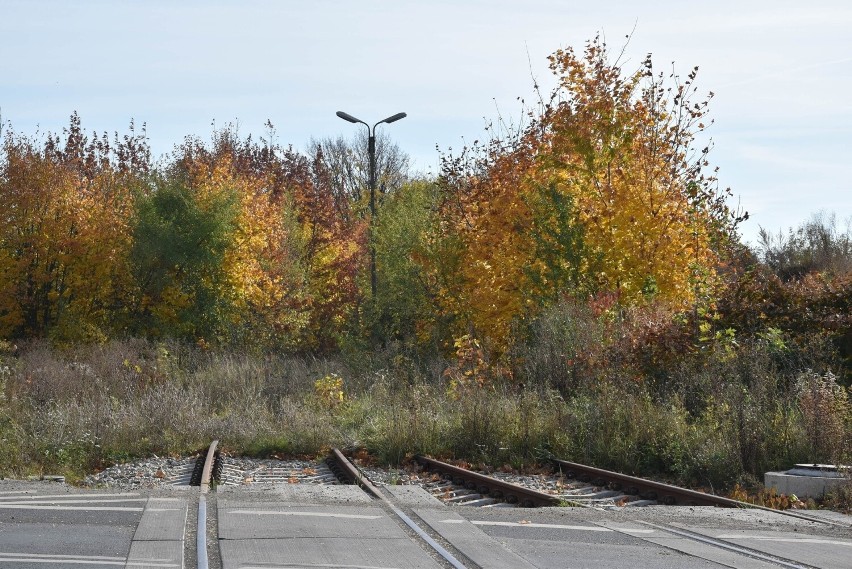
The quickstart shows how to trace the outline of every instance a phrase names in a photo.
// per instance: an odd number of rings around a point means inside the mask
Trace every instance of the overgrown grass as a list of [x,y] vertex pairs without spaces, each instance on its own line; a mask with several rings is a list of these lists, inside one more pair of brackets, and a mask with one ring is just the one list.
[[774,364],[771,351],[757,344],[682,364],[667,382],[639,381],[630,365],[612,365],[576,376],[563,365],[558,383],[543,380],[554,354],[539,347],[526,354],[526,366],[538,366],[525,385],[515,376],[493,378],[487,383],[451,384],[441,373],[447,362],[414,362],[396,354],[375,355],[369,366],[344,360],[209,353],[190,346],[127,341],[60,352],[39,341],[0,352],[0,473],[7,476],[59,472],[73,479],[106,464],[141,456],[195,452],[216,437],[230,451],[257,454],[284,453],[315,456],[331,446],[366,450],[383,463],[397,464],[414,452],[496,466],[527,467],[553,456],[636,474],[662,477],[678,483],[709,487],[718,492],[756,484],[765,470],[789,468],[794,462],[844,462],[852,455],[852,416],[846,390],[827,372],[782,370]]

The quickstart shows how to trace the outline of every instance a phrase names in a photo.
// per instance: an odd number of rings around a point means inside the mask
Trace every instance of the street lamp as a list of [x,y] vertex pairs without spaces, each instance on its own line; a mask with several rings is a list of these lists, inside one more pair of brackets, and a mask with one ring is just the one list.
[[380,124],[385,123],[390,124],[406,117],[407,113],[401,112],[393,115],[375,123],[372,127],[367,123],[343,111],[339,111],[335,114],[342,119],[352,123],[359,123],[365,125],[368,129],[369,180],[370,198],[370,231],[369,238],[371,291],[372,299],[376,297],[377,282],[376,273],[376,259],[375,246],[373,240],[373,226],[376,215],[375,201],[376,169],[375,129]]

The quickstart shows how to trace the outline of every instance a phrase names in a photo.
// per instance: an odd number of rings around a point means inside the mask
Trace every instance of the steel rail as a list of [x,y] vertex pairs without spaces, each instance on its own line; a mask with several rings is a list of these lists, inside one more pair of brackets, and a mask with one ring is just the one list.
[[[468,569],[450,552],[438,543],[415,522],[411,518],[398,508],[365,476],[336,448],[332,448],[331,458],[341,473],[375,497],[380,500],[411,529],[455,569]],[[329,465],[333,471],[337,470],[333,465]]]
[[452,477],[454,483],[476,490],[481,494],[487,494],[493,497],[505,499],[509,503],[516,503],[525,507],[548,506],[556,506],[564,501],[559,497],[548,494],[503,481],[420,455],[416,455],[414,459],[424,467],[433,471],[444,473]]
[[208,569],[208,559],[206,543],[206,498],[204,494],[200,494],[199,499],[196,536],[197,565],[198,569]]
[[590,482],[598,486],[608,486],[616,490],[623,491],[628,494],[638,495],[646,499],[655,500],[666,505],[710,506],[740,508],[753,506],[744,502],[657,482],[568,461],[553,459],[552,462],[556,468],[569,478]]
[[775,555],[736,544],[717,538],[707,536],[681,528],[675,528],[665,525],[654,524],[646,521],[640,521],[640,523],[674,535],[726,550],[730,552],[790,569],[817,569],[815,566],[802,563]]
[[332,448],[330,458],[329,467],[338,477],[342,477],[352,483],[356,484],[365,488],[368,492],[373,493],[374,485],[344,456],[340,450],[336,448]]
[[207,527],[206,518],[207,513],[206,504],[206,495],[210,487],[212,471],[219,440],[214,440],[208,449],[205,459],[201,475],[197,522],[196,542],[197,558],[197,565],[198,569],[208,569],[207,541],[206,539]]
[[800,513],[777,509],[705,493],[671,485],[558,459],[551,459],[554,466],[570,478],[593,483],[600,486],[609,486],[629,494],[635,494],[647,499],[656,500],[666,505],[710,506],[734,508],[743,508],[763,510],[816,523],[844,527],[843,525],[832,521],[805,515]]
[[200,485],[202,494],[206,494],[209,489],[217,448],[219,441],[215,439],[211,444],[207,452],[201,476]]

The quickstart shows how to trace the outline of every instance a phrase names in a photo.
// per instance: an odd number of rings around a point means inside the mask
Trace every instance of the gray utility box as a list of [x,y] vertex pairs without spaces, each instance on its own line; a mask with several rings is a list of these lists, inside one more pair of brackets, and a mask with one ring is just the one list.
[[793,494],[800,498],[823,498],[825,494],[842,485],[852,483],[852,470],[849,466],[814,464],[796,464],[794,468],[784,472],[769,472],[765,473],[764,483],[767,488],[775,488],[777,492],[788,496]]

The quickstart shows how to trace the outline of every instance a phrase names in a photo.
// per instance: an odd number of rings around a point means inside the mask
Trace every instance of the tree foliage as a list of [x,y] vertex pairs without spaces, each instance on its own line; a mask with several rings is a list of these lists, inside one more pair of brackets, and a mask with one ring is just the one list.
[[100,336],[117,315],[122,315],[130,284],[126,256],[130,239],[133,191],[150,165],[144,130],[137,134],[131,122],[130,133],[110,143],[107,135],[87,137],[82,130],[79,117],[73,114],[64,139],[51,135],[43,143],[8,130],[4,139],[0,177],[0,210],[3,220],[0,237],[0,332],[4,337],[62,335]]
[[172,334],[178,337],[210,338],[222,333],[230,311],[228,295],[222,290],[226,282],[224,259],[234,229],[236,196],[231,192],[205,193],[176,181],[157,183],[151,193],[138,199],[131,258],[140,295],[139,322],[146,334],[157,336]]
[[430,283],[423,261],[432,258],[433,252],[429,250],[429,237],[434,234],[437,222],[436,207],[438,188],[434,183],[426,180],[414,180],[403,185],[395,192],[386,196],[374,233],[377,256],[378,289],[379,293],[367,316],[370,320],[366,326],[372,330],[372,336],[414,347],[434,345],[439,339],[441,323],[439,308],[433,300],[436,292],[434,283]]
[[[610,355],[661,381],[679,353],[707,353],[767,337],[788,346],[804,344],[804,334],[822,337],[848,362],[848,236],[823,216],[778,239],[766,234],[757,258],[735,255],[739,214],[728,207],[729,190],[719,190],[703,132],[710,124],[708,98],[698,97],[696,68],[683,77],[654,70],[650,57],[630,71],[596,37],[580,52],[564,48],[549,58],[557,87],[528,113],[526,124],[444,157],[441,173],[436,179],[409,179],[406,158],[391,142],[380,138],[380,191],[377,218],[366,215],[364,141],[316,141],[307,155],[276,143],[271,123],[268,139],[241,138],[233,125],[214,131],[209,141],[189,137],[154,166],[143,130],[112,136],[85,133],[75,113],[64,133],[34,139],[6,130],[0,160],[0,336],[7,338],[51,337],[58,340],[99,340],[129,334],[266,350],[329,352],[345,345],[367,348],[396,346],[453,357],[459,346],[476,346],[487,365],[504,366],[518,343],[546,336],[556,314],[591,314],[605,339],[610,330],[620,330],[594,350],[580,349],[559,367],[563,385],[571,385],[581,366],[591,379]],[[369,246],[376,250],[378,295],[370,295]]]
[[559,84],[538,110],[530,111],[528,127],[444,158],[443,176],[445,195],[442,205],[446,234],[460,240],[457,286],[445,291],[447,310],[458,310],[458,318],[478,334],[504,345],[513,321],[526,318],[542,305],[566,295],[614,294],[625,307],[655,299],[683,310],[710,292],[725,244],[734,239],[738,217],[726,206],[727,191],[718,191],[715,172],[707,172],[709,147],[695,148],[696,136],[706,128],[708,101],[693,102],[697,69],[692,70],[686,79],[654,72],[650,55],[636,72],[626,73],[617,60],[612,61],[604,43],[596,37],[580,56],[571,49],[559,50],[550,57],[550,66]]
[[359,301],[359,292],[355,281],[363,247],[363,230],[359,222],[348,222],[335,202],[331,188],[320,184],[316,163],[288,148],[266,142],[259,144],[249,139],[240,140],[232,128],[215,133],[210,146],[191,138],[177,149],[173,176],[185,177],[200,196],[213,202],[233,193],[237,210],[222,261],[224,275],[222,295],[233,312],[228,321],[228,340],[283,346],[293,349],[331,349],[347,324]]

